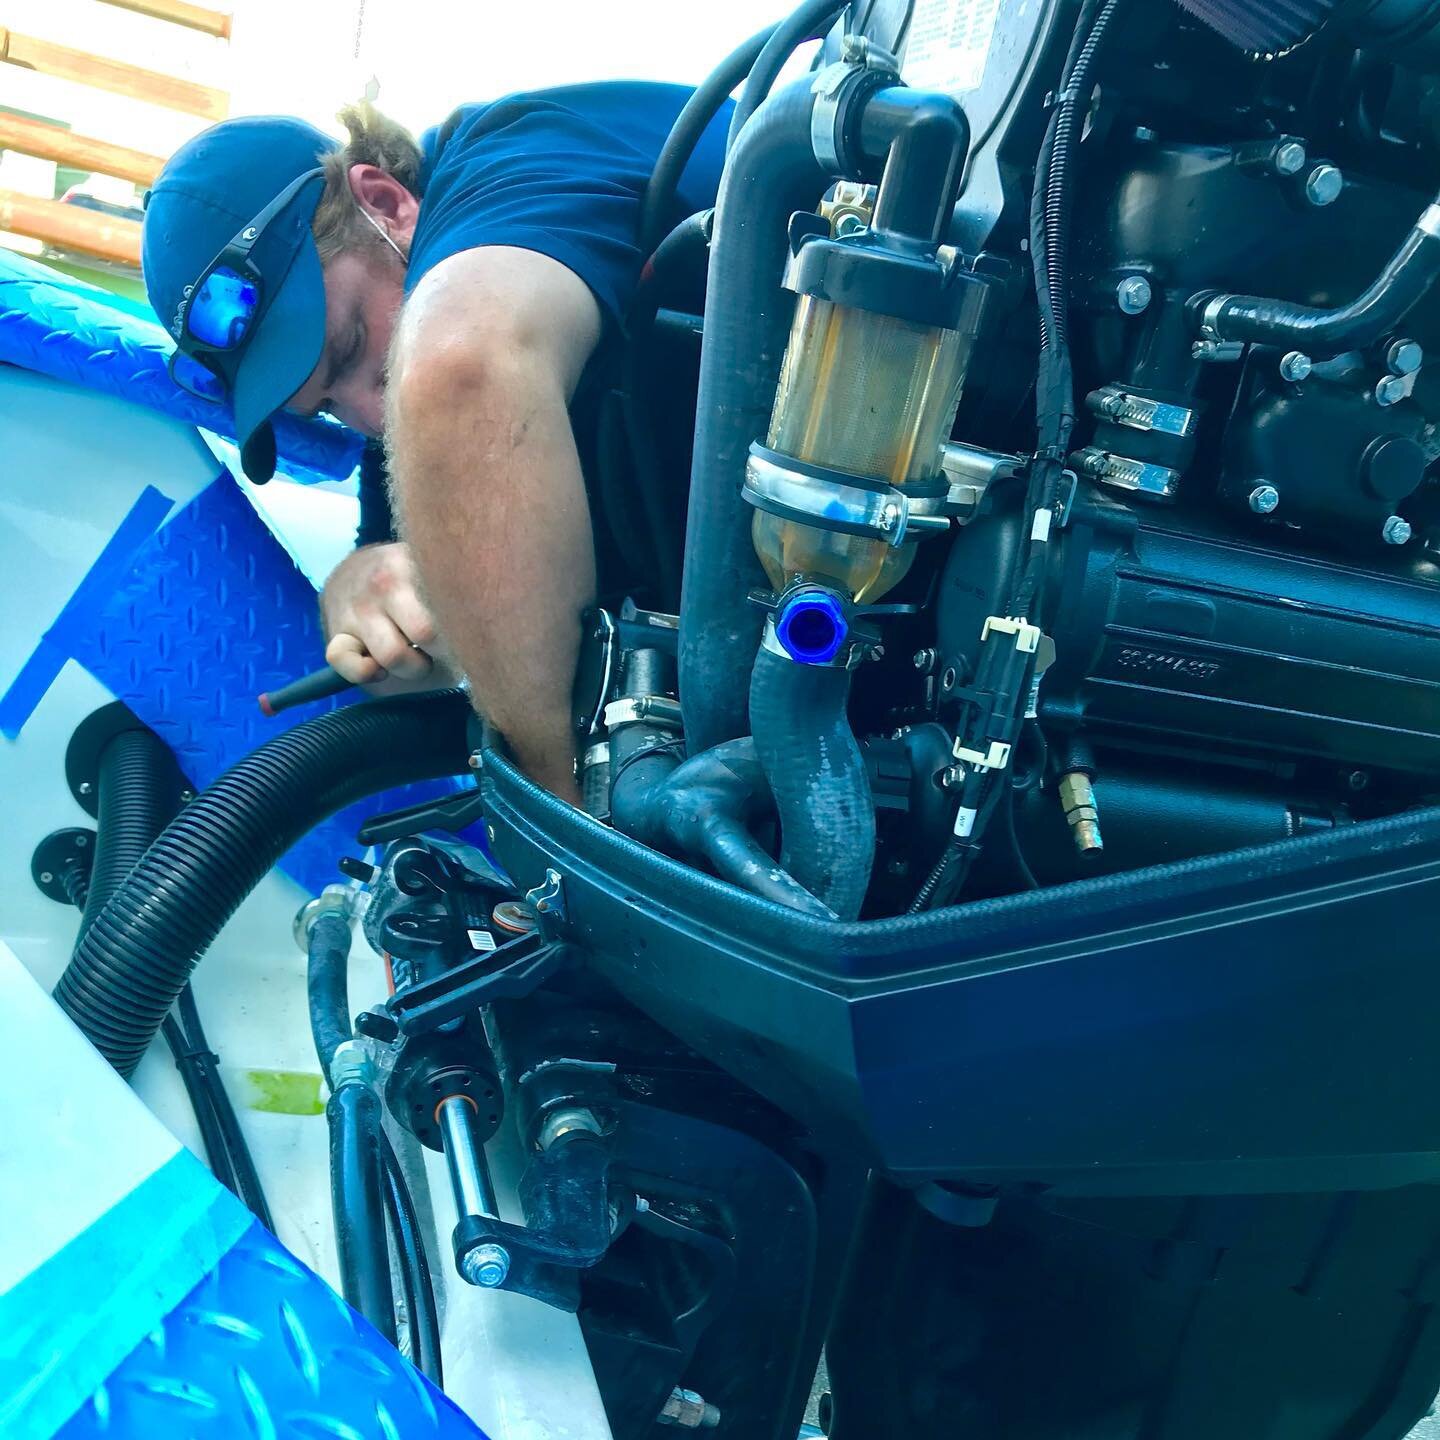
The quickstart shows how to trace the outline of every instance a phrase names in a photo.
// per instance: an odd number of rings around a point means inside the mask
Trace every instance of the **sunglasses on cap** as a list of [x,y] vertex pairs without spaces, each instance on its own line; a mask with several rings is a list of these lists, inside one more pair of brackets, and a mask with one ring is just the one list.
[[319,166],[297,177],[221,250],[193,285],[186,288],[175,318],[177,348],[171,354],[168,370],[173,381],[189,393],[207,401],[222,402],[231,393],[247,339],[270,301],[265,278],[252,259],[252,253],[268,229],[302,190],[325,173]]

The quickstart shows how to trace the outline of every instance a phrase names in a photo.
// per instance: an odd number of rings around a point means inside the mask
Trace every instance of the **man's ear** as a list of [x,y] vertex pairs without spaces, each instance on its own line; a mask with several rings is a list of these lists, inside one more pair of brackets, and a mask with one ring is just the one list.
[[412,234],[418,217],[419,201],[403,184],[379,167],[369,164],[355,164],[347,171],[350,189],[358,205],[385,227],[393,239],[403,242]]

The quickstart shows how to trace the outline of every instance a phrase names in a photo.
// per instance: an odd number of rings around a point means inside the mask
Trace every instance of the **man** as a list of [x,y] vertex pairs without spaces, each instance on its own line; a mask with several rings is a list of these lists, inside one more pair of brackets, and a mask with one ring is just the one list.
[[[142,265],[150,301],[179,346],[171,373],[188,388],[233,405],[245,472],[259,482],[274,473],[273,414],[328,414],[385,444],[402,542],[390,538],[375,448],[362,468],[362,545],[329,576],[322,598],[329,662],[353,683],[424,679],[443,649],[470,678],[478,702],[529,775],[561,797],[578,803],[569,708],[581,614],[596,595],[595,539],[588,485],[602,342],[617,331],[642,263],[637,236],[641,197],[657,154],[689,92],[679,87],[620,81],[523,95],[461,109],[420,145],[366,104],[341,114],[351,138],[343,148],[303,121],[263,116],[222,122],[176,152],[147,198]],[[681,183],[676,219],[715,202],[729,107],[703,137]]]

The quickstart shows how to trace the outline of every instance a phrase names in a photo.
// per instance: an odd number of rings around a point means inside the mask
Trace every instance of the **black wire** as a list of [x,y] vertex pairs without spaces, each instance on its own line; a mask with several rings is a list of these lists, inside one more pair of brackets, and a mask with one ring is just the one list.
[[237,1187],[236,1192],[260,1222],[273,1233],[274,1225],[267,1199],[249,1148],[218,1069],[218,1057],[211,1051],[200,1017],[191,986],[187,984],[182,990],[177,1002],[179,1021],[185,1033],[188,1048],[195,1057],[197,1074],[212,1107],[215,1121],[235,1176]]
[[198,1073],[192,1049],[178,1021],[170,1014],[162,1022],[161,1033],[171,1053],[199,1127],[207,1164],[217,1180],[226,1188],[241,1198],[224,1140],[215,1118],[208,1091]]
[[432,1277],[413,1202],[405,1177],[390,1141],[382,1126],[377,1139],[386,1183],[385,1196],[387,1214],[401,1263],[402,1286],[410,1319],[413,1357],[418,1368],[440,1388],[443,1383],[439,1318]]

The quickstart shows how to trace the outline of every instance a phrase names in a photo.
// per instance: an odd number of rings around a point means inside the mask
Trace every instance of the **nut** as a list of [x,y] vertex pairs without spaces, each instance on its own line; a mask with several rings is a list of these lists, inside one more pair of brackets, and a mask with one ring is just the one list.
[[464,1256],[461,1267],[463,1277],[470,1283],[480,1288],[499,1288],[507,1277],[511,1261],[508,1252],[502,1245],[487,1243],[476,1247]]

